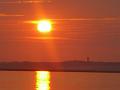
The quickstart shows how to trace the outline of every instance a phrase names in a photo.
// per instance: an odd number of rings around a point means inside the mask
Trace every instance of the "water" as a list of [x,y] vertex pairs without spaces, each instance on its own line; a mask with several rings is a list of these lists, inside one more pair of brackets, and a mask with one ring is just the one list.
[[36,71],[36,90],[50,90],[50,72],[48,71]]
[[[50,85],[50,90],[120,90],[120,74],[114,73],[79,73],[67,72],[69,73],[63,72],[53,72],[49,73],[50,76],[48,77],[50,81],[49,83],[48,81],[49,87]],[[37,79],[38,79],[36,74],[38,73],[36,72],[27,72],[23,71],[19,72],[13,72],[3,71],[5,72],[0,72],[0,90],[42,90],[37,88]],[[45,90],[44,88],[43,90]]]

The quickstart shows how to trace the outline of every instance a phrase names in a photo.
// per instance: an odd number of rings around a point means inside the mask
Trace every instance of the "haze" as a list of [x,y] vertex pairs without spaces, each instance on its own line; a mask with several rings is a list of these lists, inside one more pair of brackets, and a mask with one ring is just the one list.
[[[88,57],[90,57],[92,61],[93,60],[102,61],[119,61],[120,59],[120,1],[118,0],[40,0],[42,1],[34,0],[34,2],[30,2],[33,0],[25,0],[21,1],[15,0],[1,0],[0,3],[0,61],[43,61],[41,60],[45,61],[49,60],[53,61],[74,60],[85,60],[87,56]],[[26,23],[26,22],[39,20],[43,18],[47,18],[52,19],[54,23],[53,28],[53,32],[49,34],[45,35],[42,34],[36,30],[36,24],[30,23]]]

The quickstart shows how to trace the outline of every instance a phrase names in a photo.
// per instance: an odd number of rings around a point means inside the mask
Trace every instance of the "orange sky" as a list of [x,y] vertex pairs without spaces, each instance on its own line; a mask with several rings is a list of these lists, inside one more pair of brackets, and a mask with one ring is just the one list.
[[[7,0],[4,2],[0,2],[0,6],[3,8],[0,8],[0,60],[3,61],[38,61],[42,60],[45,61],[49,60],[50,61],[56,61],[71,60],[75,59],[76,60],[80,59],[84,60],[89,56],[92,60],[96,60],[105,61],[103,60],[112,61],[119,61],[120,59],[120,30],[119,32],[120,26],[120,13],[119,9],[120,9],[119,1],[117,0],[110,0],[109,2],[101,0],[95,0],[97,1],[92,0],[91,3],[89,0],[83,1],[74,0],[64,1],[59,0],[57,1],[37,3],[25,2],[19,2],[19,3],[13,0],[13,2],[8,2]],[[24,23],[27,21],[34,20],[38,20],[42,18],[48,18],[52,19],[53,23],[53,30],[50,34],[44,35],[37,31],[37,26],[36,24],[28,23]]]

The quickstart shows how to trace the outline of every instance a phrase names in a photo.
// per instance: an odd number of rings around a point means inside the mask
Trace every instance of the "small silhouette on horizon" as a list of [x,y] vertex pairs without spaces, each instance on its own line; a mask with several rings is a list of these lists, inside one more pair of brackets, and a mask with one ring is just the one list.
[[88,62],[90,62],[90,57],[87,57],[86,60]]

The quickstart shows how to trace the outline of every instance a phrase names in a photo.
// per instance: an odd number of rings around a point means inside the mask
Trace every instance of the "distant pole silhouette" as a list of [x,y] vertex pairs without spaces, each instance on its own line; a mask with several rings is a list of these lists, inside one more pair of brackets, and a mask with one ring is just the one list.
[[90,62],[90,57],[88,57],[86,58],[87,62]]

